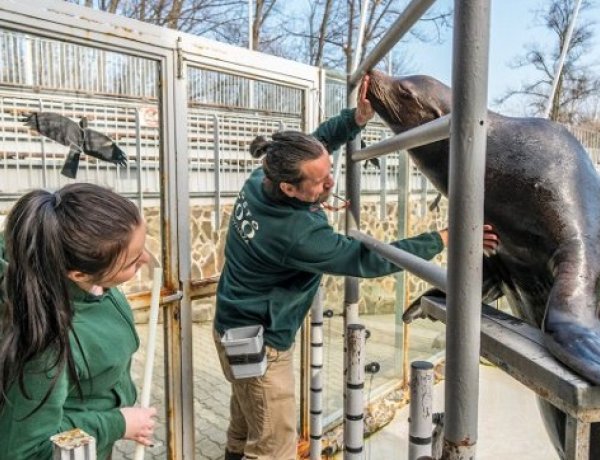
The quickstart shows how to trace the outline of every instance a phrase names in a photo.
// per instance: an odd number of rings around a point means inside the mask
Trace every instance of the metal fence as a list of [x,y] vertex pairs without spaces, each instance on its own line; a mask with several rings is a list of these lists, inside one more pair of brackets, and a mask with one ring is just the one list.
[[13,85],[35,89],[70,91],[98,95],[107,95],[151,99],[157,99],[158,83],[158,74],[155,62],[139,57],[22,33],[5,30],[0,30],[0,84]]
[[[158,64],[154,60],[13,31],[0,29],[0,199],[6,206],[25,191],[38,186],[53,188],[60,187],[69,181],[59,174],[69,149],[45,138],[23,126],[23,120],[28,113],[39,111],[55,112],[77,121],[84,116],[89,120],[89,127],[107,134],[126,152],[130,160],[126,169],[83,155],[78,179],[103,184],[140,201],[147,197],[156,197],[159,191],[159,139]],[[189,185],[192,197],[235,196],[248,174],[259,162],[250,157],[248,149],[251,140],[258,134],[270,134],[280,129],[305,130],[303,119],[304,94],[300,88],[190,65],[187,70],[188,110]],[[397,161],[393,156],[387,159],[384,174],[377,168],[368,166],[363,169],[364,193],[398,190]],[[330,78],[326,87],[326,117],[337,114],[344,106],[345,83]],[[389,130],[379,121],[368,125],[364,137],[367,142],[376,142],[390,135]],[[339,183],[343,194],[344,174],[343,166]]]

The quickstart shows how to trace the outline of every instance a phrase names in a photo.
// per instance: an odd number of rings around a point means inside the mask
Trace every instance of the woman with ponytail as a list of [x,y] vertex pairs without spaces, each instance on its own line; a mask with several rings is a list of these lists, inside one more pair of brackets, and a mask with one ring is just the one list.
[[146,445],[151,443],[156,409],[134,408],[136,390],[130,375],[131,358],[139,344],[131,310],[124,296],[115,286],[131,279],[148,258],[145,248],[145,224],[135,204],[111,191],[92,184],[77,183],[68,185],[53,193],[41,189],[30,192],[17,201],[7,217],[3,238],[0,237],[0,392],[0,459],[51,459],[52,455],[51,435],[78,427],[97,439],[97,459],[110,458],[114,442],[121,438],[130,439]]

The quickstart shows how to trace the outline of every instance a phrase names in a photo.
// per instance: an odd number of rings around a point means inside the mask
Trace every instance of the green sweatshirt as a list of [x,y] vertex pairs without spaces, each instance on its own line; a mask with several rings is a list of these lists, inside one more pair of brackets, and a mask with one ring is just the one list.
[[[218,285],[215,329],[222,334],[229,328],[260,324],[265,328],[264,337],[266,344],[279,350],[289,349],[310,307],[324,273],[368,278],[381,276],[400,271],[397,267],[370,250],[360,242],[334,231],[320,206],[291,198],[283,202],[273,200],[263,189],[264,171],[258,167],[244,184],[235,203],[225,246],[226,259]],[[353,138],[360,129],[354,122],[354,111],[343,111],[341,115],[322,124],[314,134],[318,139],[324,139],[331,151]],[[443,249],[441,237],[435,232],[395,242],[395,246],[429,260]]]
[[[46,402],[32,415],[28,416],[44,397],[56,371],[47,369],[50,358],[48,353],[27,364],[24,382],[29,398],[24,395],[15,383],[8,391],[9,402],[0,411],[0,460],[29,459],[52,459],[52,444],[49,439],[52,435],[78,427],[96,439],[98,460],[104,460],[110,455],[115,441],[125,434],[125,421],[119,408],[133,405],[136,399],[136,390],[130,375],[131,357],[140,345],[130,307],[124,295],[117,289],[110,289],[100,296],[94,296],[71,284],[70,290],[75,312],[71,335],[71,346],[77,372],[79,376],[83,399],[79,394],[74,382],[70,379],[66,370],[60,375],[54,388]],[[3,252],[3,242],[0,238],[0,256]],[[0,259],[0,279],[2,273]]]

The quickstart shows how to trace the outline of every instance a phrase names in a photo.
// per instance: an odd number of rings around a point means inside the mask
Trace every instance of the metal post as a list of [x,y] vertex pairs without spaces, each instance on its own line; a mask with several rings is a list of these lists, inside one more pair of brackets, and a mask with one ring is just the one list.
[[220,228],[220,214],[221,210],[220,181],[220,136],[219,119],[217,115],[213,115],[214,155],[214,172],[215,194],[215,209],[214,228],[217,232]]
[[[395,274],[396,282],[395,330],[395,339],[394,343],[395,357],[395,367],[396,373],[401,373],[402,377],[402,386],[406,387],[408,376],[408,369],[406,368],[408,363],[408,326],[402,319],[403,311],[407,307],[409,294],[407,283],[407,274],[403,271]],[[410,205],[409,201],[410,179],[410,166],[407,153],[403,152],[398,157],[397,188],[398,186],[398,208],[397,212],[398,220],[398,239],[402,239],[406,237],[410,228]]]
[[[194,408],[193,385],[188,384],[193,381],[193,372],[194,368],[192,355],[193,341],[191,301],[190,206],[189,179],[189,160],[187,124],[181,120],[188,120],[187,68],[179,50],[176,50],[165,59],[163,81],[171,81],[175,84],[161,86],[165,102],[162,132],[175,134],[163,140],[164,145],[161,157],[161,205],[165,212],[162,216],[163,253],[165,257],[165,283],[167,287],[179,287],[183,294],[179,303],[172,306],[165,311],[165,353],[167,357],[165,369],[167,389],[168,444],[167,457],[175,459],[193,458],[195,450]],[[177,40],[177,46],[180,51],[180,39]]]
[[96,439],[77,427],[76,428],[71,430],[54,435],[49,439],[53,444],[53,460],[96,460]]
[[[354,151],[360,148],[360,133],[354,140],[346,143],[346,198],[350,201],[350,205],[347,209],[345,215],[345,224],[346,234],[355,229],[360,221],[360,164],[352,161],[352,155]],[[352,325],[358,323],[359,282],[357,278],[349,277],[345,277],[344,282],[344,329],[348,335],[348,328]],[[347,412],[350,402],[351,397],[348,393],[346,385],[344,391],[345,404],[344,405],[344,437],[350,428],[348,425],[350,415]],[[356,99],[358,92],[358,88],[347,85],[347,106],[350,108],[356,107]],[[344,374],[347,379],[349,375],[350,351],[347,346],[349,340],[344,340]],[[362,403],[360,409],[362,414]]]
[[364,430],[364,419],[363,410],[364,400],[365,360],[365,345],[366,331],[364,325],[358,324],[349,324],[346,329],[346,347],[348,351],[348,366],[346,378],[345,418],[344,435],[344,460],[363,460]]
[[476,456],[478,413],[481,291],[484,181],[487,123],[487,94],[490,6],[490,0],[455,0],[452,87],[452,118],[450,142],[449,197],[448,292],[448,312],[446,333],[445,434],[443,459],[470,459]]
[[432,143],[439,140],[447,139],[449,136],[451,120],[451,115],[448,114],[429,122],[371,145],[353,154],[352,161],[361,161],[380,156],[398,150],[407,150]]
[[[350,201],[350,205],[347,209],[345,226],[347,235],[352,230],[356,228],[360,220],[360,164],[352,160],[353,153],[360,148],[360,141],[361,137],[359,133],[354,140],[346,143],[346,199]],[[344,301],[345,307],[345,326],[358,322],[358,311],[359,289],[358,279],[350,277],[345,277],[345,297]],[[355,108],[358,88],[348,86],[347,104],[349,108]]]
[[136,152],[137,170],[138,206],[141,214],[143,215],[143,196],[142,173],[142,166],[141,143],[141,123],[139,110],[137,107],[135,110],[135,119],[136,141]]
[[389,244],[380,241],[366,234],[353,229],[348,235],[362,242],[370,249],[396,265],[412,273],[436,287],[447,293],[447,277],[446,270],[435,263],[423,259],[413,254]]
[[430,457],[432,452],[431,450],[432,436],[432,409],[433,387],[433,364],[426,361],[416,361],[411,364],[410,395],[409,441],[409,460],[417,460],[423,457]]
[[313,302],[311,309],[311,335],[310,378],[310,460],[321,460],[322,445],[321,440],[323,434],[322,419],[323,360],[323,295],[322,288],[320,288]]
[[567,414],[566,416],[565,431],[565,460],[589,460],[589,450],[590,432],[591,424],[577,419]]
[[306,316],[301,329],[301,338],[300,361],[301,372],[300,381],[300,431],[299,435],[301,441],[308,441],[310,432],[310,420],[309,407],[311,379],[311,375],[309,371],[310,366],[311,352],[310,348],[311,334],[310,319]]
[[387,217],[387,208],[386,210],[387,200],[387,156],[383,156],[380,160],[380,220],[384,221]]
[[[41,145],[42,163],[42,185],[45,190],[47,187],[47,176],[46,172],[47,168],[47,161],[44,136],[39,136]],[[42,99],[38,99],[39,111],[43,113],[43,104]]]
[[423,15],[427,10],[436,0],[412,0],[395,22],[391,26],[388,31],[367,57],[363,61],[358,69],[353,69],[354,74],[349,77],[349,86],[357,85],[361,78],[383,58],[403,36]]

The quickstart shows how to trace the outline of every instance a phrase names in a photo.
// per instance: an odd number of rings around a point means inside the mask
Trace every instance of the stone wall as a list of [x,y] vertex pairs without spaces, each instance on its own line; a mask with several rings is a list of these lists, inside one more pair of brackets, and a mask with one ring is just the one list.
[[[224,245],[229,219],[231,215],[232,205],[222,206],[220,229],[214,229],[214,206],[192,206],[190,212],[192,279],[199,280],[215,276],[220,273],[224,259]],[[396,276],[388,276],[379,278],[361,280],[361,298],[359,304],[360,314],[377,314],[394,312],[396,303]],[[398,202],[388,202],[386,206],[386,219],[380,220],[379,202],[365,202],[361,208],[361,229],[378,240],[391,241],[397,239],[398,229]],[[421,200],[414,199],[409,202],[410,213],[407,226],[409,235],[446,227],[447,203],[443,198],[437,211],[423,211]],[[147,246],[151,253],[157,255],[161,253],[160,220],[160,207],[144,207],[144,215],[147,225]],[[343,306],[343,277],[324,276],[325,294],[325,306],[341,313]],[[125,293],[131,293],[151,289],[150,271],[144,268],[136,277],[124,286]],[[202,299],[194,302],[194,316],[197,321],[211,320],[214,306],[214,299]],[[408,288],[408,301],[414,300],[427,287],[426,283],[409,274],[406,281]],[[339,231],[343,231],[343,213],[330,215],[330,221]],[[445,252],[435,259],[441,263],[445,263]]]
[[[224,206],[221,216],[221,226],[217,232],[213,227],[213,208],[209,206],[194,206],[191,211],[192,273],[193,279],[200,279],[218,275],[223,264],[223,256],[225,238],[232,206]],[[389,276],[375,279],[361,280],[361,297],[359,308],[361,314],[377,314],[394,312],[396,303],[396,277]],[[397,202],[387,202],[386,220],[379,220],[379,202],[363,203],[361,210],[361,229],[378,240],[391,241],[397,239],[398,231]],[[447,206],[443,199],[437,211],[420,213],[420,201],[412,200],[410,206],[411,213],[408,224],[408,235],[415,235],[423,232],[445,227]],[[324,283],[326,292],[325,299],[325,306],[340,312],[343,306],[343,277],[325,276]],[[407,278],[410,300],[414,299],[427,288],[427,284],[410,274]],[[214,301],[213,299],[205,299],[196,302],[195,310],[201,309],[203,313],[196,311],[195,316],[199,319],[210,319],[212,314],[205,312]],[[339,231],[343,230],[343,213],[330,216],[330,220]],[[436,258],[440,262],[445,262],[445,252]]]

